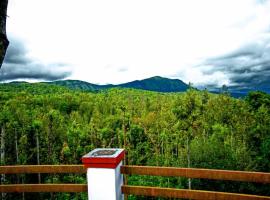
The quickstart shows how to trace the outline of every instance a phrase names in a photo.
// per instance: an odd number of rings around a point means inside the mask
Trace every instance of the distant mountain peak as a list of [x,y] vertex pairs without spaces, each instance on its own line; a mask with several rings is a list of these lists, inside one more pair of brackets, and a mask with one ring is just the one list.
[[95,91],[104,89],[115,88],[115,87],[139,89],[152,91],[163,92],[182,92],[187,90],[188,89],[188,85],[183,82],[183,81],[176,79],[165,78],[160,76],[156,76],[148,78],[141,80],[137,80],[126,83],[115,85],[110,84],[104,85],[100,85],[89,83],[84,81],[76,80],[63,80],[52,82],[50,84],[54,84],[68,87],[72,89],[78,89],[91,91]]
[[164,77],[159,76],[154,76],[146,79],[169,79]]

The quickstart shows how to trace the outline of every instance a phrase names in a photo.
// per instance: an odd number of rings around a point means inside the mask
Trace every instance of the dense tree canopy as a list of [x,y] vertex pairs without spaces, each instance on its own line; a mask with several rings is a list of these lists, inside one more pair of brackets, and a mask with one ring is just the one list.
[[[0,107],[1,145],[5,154],[1,158],[1,165],[28,164],[79,164],[82,156],[97,147],[121,147],[127,150],[127,163],[137,165],[150,165],[240,170],[263,171],[270,172],[270,119],[269,94],[257,92],[252,93],[245,99],[238,99],[232,98],[226,94],[217,95],[204,91],[189,90],[184,93],[161,93],[129,89],[111,89],[96,93],[73,91],[57,86],[42,84],[1,84],[0,89]],[[270,195],[268,187],[260,184],[240,183],[220,181],[194,180],[189,181],[184,178],[171,178],[131,176],[128,184],[133,184],[185,188],[200,189]],[[81,183],[86,181],[84,176],[74,175],[38,175],[34,176],[22,175],[18,177],[11,176],[1,180],[7,183],[56,182],[74,182]],[[54,194],[54,199],[86,199],[85,194],[60,194]],[[51,198],[50,194],[35,194],[37,199],[46,199]],[[33,198],[33,194],[25,194],[25,199]],[[130,197],[130,199],[148,199],[141,197]],[[10,198],[15,199],[14,193]]]

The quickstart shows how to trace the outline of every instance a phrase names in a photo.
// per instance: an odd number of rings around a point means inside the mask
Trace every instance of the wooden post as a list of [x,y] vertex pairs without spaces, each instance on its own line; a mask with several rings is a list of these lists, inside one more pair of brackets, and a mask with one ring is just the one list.
[[88,200],[123,200],[124,196],[121,191],[121,187],[123,184],[123,176],[120,171],[124,157],[124,150],[122,149],[102,148],[104,149],[96,149],[82,157],[82,161],[84,165],[87,169],[88,196]]

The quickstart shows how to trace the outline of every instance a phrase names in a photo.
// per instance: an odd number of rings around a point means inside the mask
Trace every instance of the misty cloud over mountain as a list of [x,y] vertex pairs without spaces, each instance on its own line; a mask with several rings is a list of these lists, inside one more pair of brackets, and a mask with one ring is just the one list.
[[250,88],[267,87],[270,83],[270,36],[261,38],[254,42],[253,42],[238,49],[233,52],[227,54],[219,57],[209,59],[205,61],[202,68],[202,72],[206,75],[210,75],[216,72],[221,72],[225,74],[229,78],[230,82],[230,86],[241,88]]
[[20,79],[32,79],[50,81],[61,79],[65,78],[71,75],[71,71],[65,64],[61,63],[55,63],[45,64],[28,56],[28,51],[23,43],[19,40],[15,38],[10,38],[10,44],[8,48],[6,56],[2,67],[0,71],[0,81],[6,81]]

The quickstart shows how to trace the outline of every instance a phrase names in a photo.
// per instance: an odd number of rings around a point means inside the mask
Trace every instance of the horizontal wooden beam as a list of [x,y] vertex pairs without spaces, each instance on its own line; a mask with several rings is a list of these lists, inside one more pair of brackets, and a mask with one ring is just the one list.
[[11,166],[0,166],[0,174],[18,174],[45,173],[86,173],[86,167],[85,169],[83,165],[15,165]]
[[75,192],[73,193],[82,192],[87,192],[87,184],[12,184],[10,185],[0,185],[0,192],[7,193],[12,193],[19,192],[17,193],[27,192],[31,193],[42,192]]
[[270,173],[256,172],[240,171],[218,170],[209,169],[189,168],[164,167],[136,166],[122,166],[121,169],[121,173],[126,174],[133,175],[131,174],[138,175],[163,176],[171,177],[172,176],[176,177],[199,178],[205,179],[226,180],[250,182],[270,183]]
[[243,194],[227,193],[220,192],[204,191],[196,190],[178,189],[164,188],[150,187],[132,186],[128,186],[124,185],[123,187],[122,185],[122,193],[128,195],[137,195],[146,196],[157,197],[178,198],[190,199],[201,200],[206,200],[204,199],[211,200],[270,200],[270,197],[264,196],[247,195]]

